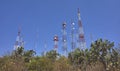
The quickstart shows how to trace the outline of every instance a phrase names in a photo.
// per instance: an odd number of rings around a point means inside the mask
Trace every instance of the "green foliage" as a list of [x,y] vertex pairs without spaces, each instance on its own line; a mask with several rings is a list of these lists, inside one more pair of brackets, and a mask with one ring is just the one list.
[[24,55],[25,60],[24,58],[25,62],[29,62],[32,57],[36,54],[36,52],[32,50],[27,50],[29,51],[25,51],[23,57]]
[[72,52],[69,53],[68,57],[61,56],[58,52],[57,54],[56,51],[52,50],[48,52],[47,52],[45,56],[35,56],[36,52],[32,50],[28,50],[26,52],[23,47],[19,47],[17,50],[13,51],[11,55],[7,55],[0,58],[0,71],[120,71],[120,57],[119,48],[115,49],[114,47],[114,43],[107,40],[106,40],[99,39],[92,43],[90,49],[80,50],[82,49],[77,48]]
[[52,71],[53,69],[53,65],[52,67],[53,64],[48,58],[44,57],[36,57],[32,59],[30,63],[27,64],[28,70],[31,71]]
[[15,59],[11,56],[4,56],[4,57],[0,59],[0,71],[25,71],[26,69],[24,61],[22,58],[17,58]]
[[59,55],[56,51],[52,50],[46,53],[46,57],[53,61],[55,61],[60,54]]
[[119,60],[118,56],[119,54],[118,53],[114,48],[114,43],[107,40],[97,39],[99,40],[97,40],[91,44],[91,48],[90,49],[82,50],[78,49],[78,48],[74,51],[69,53],[68,59],[69,58],[71,62],[71,63],[77,67],[78,67],[83,70],[86,70],[86,68],[89,64],[90,66],[98,64],[99,62],[103,64],[104,69],[108,70],[116,68],[118,68],[119,65],[118,58]]

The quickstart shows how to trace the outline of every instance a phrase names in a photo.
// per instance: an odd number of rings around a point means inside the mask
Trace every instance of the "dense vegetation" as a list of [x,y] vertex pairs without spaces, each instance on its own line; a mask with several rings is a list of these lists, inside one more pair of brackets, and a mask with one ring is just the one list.
[[0,58],[0,71],[120,71],[120,54],[119,52],[120,48],[118,47],[115,48],[114,43],[107,40],[105,40],[99,39],[92,43],[89,49],[82,50],[77,48],[72,52],[69,52],[68,57],[61,56],[58,52],[57,54],[56,51],[52,50],[46,53],[46,55],[42,56],[35,56],[36,52],[32,50],[29,50],[25,51],[23,47],[19,47],[17,50],[13,51],[10,55],[6,55]]

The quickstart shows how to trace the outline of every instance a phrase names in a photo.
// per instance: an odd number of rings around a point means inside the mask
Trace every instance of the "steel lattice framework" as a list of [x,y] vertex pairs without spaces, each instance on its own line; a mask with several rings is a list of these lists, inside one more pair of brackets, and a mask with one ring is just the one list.
[[78,32],[78,41],[77,39],[78,43],[78,48],[84,50],[86,48],[86,44],[84,34],[83,28],[81,20],[79,8],[78,10],[78,27],[79,25]]
[[14,51],[15,50],[19,47],[24,47],[24,43],[21,33],[21,28],[19,28],[18,33],[14,47]]

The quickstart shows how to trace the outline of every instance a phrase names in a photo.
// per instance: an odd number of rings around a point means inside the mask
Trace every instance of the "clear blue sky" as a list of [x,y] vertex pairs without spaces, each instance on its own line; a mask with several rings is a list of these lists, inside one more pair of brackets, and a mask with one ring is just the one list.
[[[95,40],[99,38],[107,39],[111,41],[114,41],[116,45],[120,42],[120,17],[120,0],[0,0],[0,55],[2,55],[5,53],[7,53],[13,50],[13,48],[17,35],[18,27],[20,23],[22,27],[22,33],[25,43],[25,49],[32,49],[34,48],[34,44],[36,40],[36,34],[38,30],[38,35],[39,35],[37,43],[38,47],[35,49],[37,49],[37,53],[40,54],[43,50],[45,40],[47,43],[47,50],[49,50],[53,49],[53,44],[54,46],[53,40],[53,36],[56,34],[58,34],[59,38],[61,38],[61,26],[62,22],[66,21],[67,25],[67,29],[68,40],[70,41],[69,36],[70,38],[70,28],[71,18],[75,23],[77,28],[77,8],[80,8],[81,16],[84,30],[87,47],[89,47],[91,42],[90,35],[91,33],[93,37],[93,40]],[[59,50],[61,53],[61,41],[59,41]],[[70,49],[70,42],[68,42],[68,45]]]

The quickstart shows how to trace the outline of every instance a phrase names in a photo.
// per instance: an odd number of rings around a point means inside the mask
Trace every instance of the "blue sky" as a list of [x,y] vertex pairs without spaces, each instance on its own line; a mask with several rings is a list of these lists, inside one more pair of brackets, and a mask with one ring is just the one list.
[[[114,41],[116,45],[120,42],[119,35],[120,37],[120,30],[119,32],[120,22],[120,0],[0,0],[0,45],[0,55],[4,55],[13,50],[13,47],[17,36],[18,26],[21,25],[22,29],[22,33],[25,43],[25,49],[32,49],[36,46],[34,46],[35,42],[37,43],[37,48],[36,48],[38,55],[43,51],[44,44],[45,40],[47,44],[47,51],[53,49],[54,42],[53,41],[53,37],[56,33],[60,39],[62,35],[61,32],[61,24],[65,21],[67,24],[67,29],[68,41],[70,41],[69,36],[70,38],[70,24],[72,19],[74,21],[76,25],[76,30],[78,25],[77,22],[77,8],[80,8],[81,15],[83,27],[84,29],[85,37],[87,45],[87,47],[89,47],[91,42],[90,35],[91,33],[93,37],[93,40],[95,40],[99,38],[107,39],[111,41]],[[60,53],[62,53],[61,50],[61,40],[59,40],[59,44],[58,48]],[[70,50],[70,42],[68,42],[68,46]],[[38,35],[38,39],[36,39],[36,35]]]

